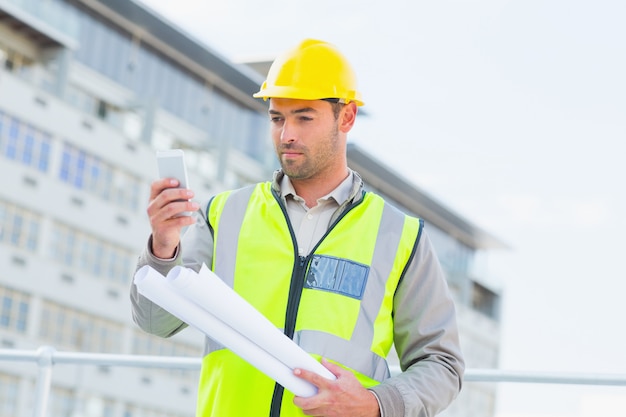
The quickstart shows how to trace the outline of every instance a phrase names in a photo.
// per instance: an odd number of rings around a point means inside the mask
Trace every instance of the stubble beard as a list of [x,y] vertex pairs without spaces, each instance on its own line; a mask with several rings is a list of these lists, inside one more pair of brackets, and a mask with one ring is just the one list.
[[281,150],[292,149],[302,153],[302,157],[303,161],[299,162],[291,160],[284,160],[279,156],[281,167],[284,173],[290,178],[298,180],[311,179],[324,170],[335,157],[339,144],[338,126],[336,123],[329,132],[324,140],[327,144],[319,152],[311,156],[307,147],[301,146],[296,147],[288,144],[281,147]]

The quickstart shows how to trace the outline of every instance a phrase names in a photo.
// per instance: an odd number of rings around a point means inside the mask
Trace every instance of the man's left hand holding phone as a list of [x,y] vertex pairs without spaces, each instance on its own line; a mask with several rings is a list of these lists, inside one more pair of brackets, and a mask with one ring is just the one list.
[[153,255],[161,259],[171,259],[175,254],[180,241],[181,229],[195,223],[195,218],[191,214],[199,208],[199,204],[191,200],[195,195],[189,188],[187,174],[184,159],[184,152],[180,149],[171,149],[173,150],[157,151],[157,162],[160,178],[151,184],[150,198],[147,211],[152,231],[151,246]]

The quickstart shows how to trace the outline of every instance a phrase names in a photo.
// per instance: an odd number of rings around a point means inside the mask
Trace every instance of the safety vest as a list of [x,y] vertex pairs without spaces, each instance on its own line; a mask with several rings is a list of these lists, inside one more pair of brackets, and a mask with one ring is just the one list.
[[[403,214],[375,194],[367,192],[338,218],[307,257],[298,256],[296,239],[279,196],[272,192],[271,183],[267,182],[219,194],[211,202],[207,211],[207,219],[214,235],[213,271],[302,348],[316,358],[324,357],[352,371],[365,387],[370,387],[389,377],[389,369],[386,359],[393,342],[393,296],[407,265],[414,254],[422,226],[421,220]],[[302,411],[293,404],[293,394],[276,385],[274,381],[226,348],[207,338],[198,390],[197,417],[269,416],[272,407],[272,416],[303,416]]]

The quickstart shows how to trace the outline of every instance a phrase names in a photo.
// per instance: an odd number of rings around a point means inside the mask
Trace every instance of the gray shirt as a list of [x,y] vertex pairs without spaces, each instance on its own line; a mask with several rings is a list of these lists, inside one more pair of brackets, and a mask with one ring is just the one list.
[[317,200],[317,205],[311,208],[307,207],[303,198],[298,196],[290,180],[286,175],[280,180],[281,196],[285,201],[289,218],[295,233],[300,256],[306,256],[329,228],[333,214],[339,207],[349,199],[353,181],[354,175],[351,170],[348,176],[335,190],[323,197]]

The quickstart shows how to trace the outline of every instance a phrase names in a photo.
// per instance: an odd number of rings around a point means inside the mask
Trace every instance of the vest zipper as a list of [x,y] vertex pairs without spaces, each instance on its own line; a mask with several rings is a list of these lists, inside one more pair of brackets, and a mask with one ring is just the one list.
[[[292,340],[295,332],[295,327],[299,305],[305,281],[305,273],[309,260],[309,256],[306,257],[298,256],[298,261],[295,266],[291,279],[288,302],[287,306],[284,329],[284,334]],[[284,391],[284,387],[276,382],[274,389],[270,411],[270,417],[280,417],[281,405]]]
[[[285,316],[284,334],[292,339],[295,332],[295,327],[300,299],[304,285],[304,271],[306,271],[306,265],[308,261],[308,257],[299,256],[298,251],[299,253],[296,237],[287,212],[283,204],[280,196],[273,189],[272,192],[280,207],[287,223],[294,247],[294,256],[297,261],[292,272],[287,305]],[[284,391],[284,387],[276,382],[274,389],[269,416],[272,417],[279,417],[281,412],[281,407]]]
[[[283,206],[281,197],[272,189],[272,193],[279,204],[287,222],[289,230],[291,235],[297,261],[292,274],[290,285],[287,308],[285,317],[284,334],[292,340],[295,333],[295,328],[299,306],[305,281],[306,270],[313,253],[332,229],[351,209],[363,202],[363,197],[357,202],[349,205],[332,224],[321,239],[317,243],[307,256],[305,257],[299,255],[297,241],[285,207]],[[269,415],[271,417],[280,417],[281,407],[284,390],[282,385],[276,383],[274,388]]]
[[309,256],[305,257],[299,256],[298,262],[296,265],[292,278],[286,314],[284,334],[293,339],[295,331],[295,327],[299,305],[305,281],[305,273],[309,258]]

